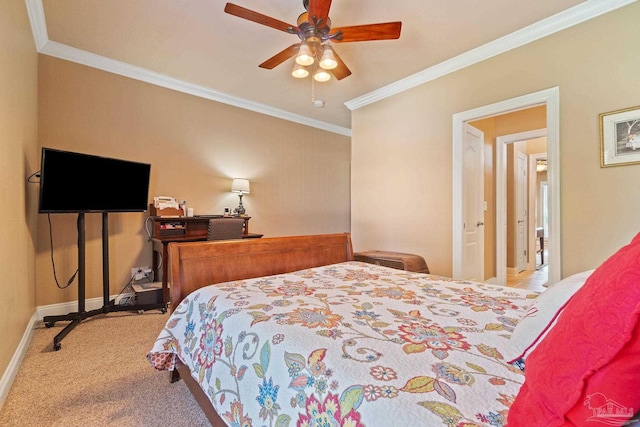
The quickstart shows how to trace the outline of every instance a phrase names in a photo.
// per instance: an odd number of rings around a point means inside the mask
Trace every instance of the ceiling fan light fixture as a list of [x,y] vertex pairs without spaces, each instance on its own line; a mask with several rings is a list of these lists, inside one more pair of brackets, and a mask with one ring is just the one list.
[[293,77],[298,78],[304,78],[308,76],[309,75],[309,71],[298,63],[296,63],[291,73]]
[[329,70],[336,68],[338,64],[336,60],[332,49],[330,45],[325,45],[321,59],[319,63],[320,67],[324,69]]
[[328,81],[331,77],[331,74],[327,71],[321,68],[315,72],[313,77],[316,81],[320,82],[324,82]]
[[[294,57],[296,63],[304,67],[312,66],[308,71],[318,81],[328,81],[332,76],[337,80],[341,80],[350,75],[351,71],[329,45],[333,42],[357,42],[377,40],[391,40],[400,38],[402,22],[398,21],[373,24],[345,26],[332,29],[332,22],[328,15],[332,0],[302,0],[305,11],[298,16],[297,25],[292,25],[269,16],[231,3],[225,3],[224,12],[296,36],[301,40],[291,45],[265,61],[258,66],[264,69],[271,69]],[[301,76],[305,72],[296,70],[294,76]],[[324,70],[317,73],[313,72],[319,69]],[[322,65],[317,65],[323,58]],[[327,70],[332,70],[330,74]]]
[[306,66],[310,65],[314,63],[314,58],[313,54],[311,50],[307,44],[302,44],[296,57],[296,61],[299,65]]

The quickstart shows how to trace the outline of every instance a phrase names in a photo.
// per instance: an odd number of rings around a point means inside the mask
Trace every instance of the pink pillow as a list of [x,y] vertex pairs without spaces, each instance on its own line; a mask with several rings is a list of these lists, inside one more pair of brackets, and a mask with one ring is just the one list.
[[640,332],[636,326],[640,315],[640,233],[628,245],[622,248],[600,266],[570,300],[554,326],[526,360],[525,382],[508,412],[508,427],[531,426],[551,427],[586,423],[584,407],[594,414],[592,410],[604,398],[613,407],[625,408],[630,412],[640,408],[640,342]]
[[[565,418],[576,425],[582,425],[587,421],[597,421],[606,425],[621,425],[623,421],[631,417],[640,407],[640,385],[638,377],[640,370],[640,326],[636,326],[632,339],[605,367],[595,372],[589,379],[580,397],[572,409],[568,410]],[[628,415],[624,420],[618,415]],[[634,382],[630,383],[632,378],[636,378]]]
[[568,277],[552,285],[538,296],[522,318],[518,322],[509,340],[508,345],[503,348],[503,356],[511,363],[528,356],[554,325],[558,317],[571,297],[582,287],[588,277],[592,274],[594,270],[589,270]]

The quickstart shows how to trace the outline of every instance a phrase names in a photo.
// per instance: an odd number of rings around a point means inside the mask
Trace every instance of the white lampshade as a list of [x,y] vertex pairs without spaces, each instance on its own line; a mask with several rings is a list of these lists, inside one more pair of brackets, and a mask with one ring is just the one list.
[[323,53],[321,59],[319,63],[320,67],[328,70],[336,68],[338,64],[336,60],[332,49],[330,45],[325,45]]
[[247,194],[250,193],[250,184],[249,180],[245,179],[240,179],[237,178],[233,179],[232,184],[231,191],[237,193],[243,194]]
[[309,75],[309,71],[305,68],[299,64],[296,63],[293,70],[292,71],[292,76],[296,78],[304,78],[308,76]]
[[311,50],[308,45],[304,44],[302,44],[299,49],[299,52],[296,58],[296,62],[301,65],[303,66],[307,66],[313,64],[314,60],[313,54],[312,54]]
[[327,71],[323,69],[318,69],[314,75],[313,77],[316,81],[320,82],[324,82],[328,81],[331,77],[331,74]]

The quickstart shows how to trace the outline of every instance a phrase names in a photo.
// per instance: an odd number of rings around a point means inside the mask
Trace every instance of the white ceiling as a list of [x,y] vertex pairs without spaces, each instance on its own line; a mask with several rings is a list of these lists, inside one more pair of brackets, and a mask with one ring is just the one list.
[[[259,64],[299,40],[297,36],[224,13],[224,0],[26,0],[38,50],[43,53],[256,111],[348,135],[351,127],[351,110],[468,65],[628,4],[634,0],[333,0],[329,15],[335,27],[395,21],[403,21],[400,39],[336,44],[335,49],[353,74],[341,80],[315,84],[315,98],[324,101],[322,109],[313,105],[311,78],[297,80],[290,76],[293,58],[271,70],[259,68]],[[232,0],[235,4],[294,25],[298,15],[304,11],[302,0]]]

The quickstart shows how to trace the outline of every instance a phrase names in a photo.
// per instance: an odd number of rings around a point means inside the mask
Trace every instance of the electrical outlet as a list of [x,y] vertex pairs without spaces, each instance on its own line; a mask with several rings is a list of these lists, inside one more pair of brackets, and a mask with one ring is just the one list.
[[151,271],[150,267],[146,266],[141,266],[143,267],[135,267],[131,269],[131,277],[135,280],[141,280],[151,275]]

